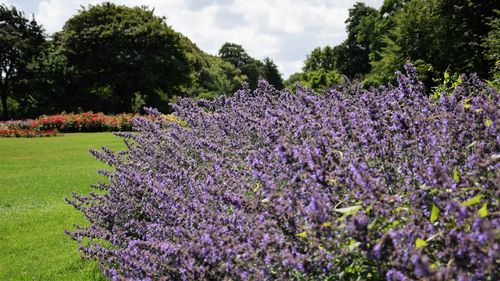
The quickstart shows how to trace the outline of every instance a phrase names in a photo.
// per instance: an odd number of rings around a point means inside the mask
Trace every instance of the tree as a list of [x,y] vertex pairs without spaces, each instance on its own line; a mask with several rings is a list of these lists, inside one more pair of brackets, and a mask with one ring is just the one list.
[[500,90],[500,10],[494,10],[497,16],[491,18],[488,24],[491,28],[490,32],[488,34],[483,40],[484,55],[486,59],[495,64],[490,71],[490,79],[492,79],[490,84]]
[[264,60],[263,73],[263,78],[266,80],[277,89],[279,90],[283,89],[284,85],[283,84],[283,80],[275,63],[268,57],[267,56]]
[[367,17],[375,17],[379,14],[376,9],[367,6],[366,4],[358,2],[349,11],[349,15],[346,21],[346,30],[348,34],[348,37],[342,44],[335,48],[336,58],[336,67],[338,71],[349,77],[361,76],[369,72],[371,68],[369,61],[370,45],[370,38],[359,36],[363,27],[367,28],[367,24],[362,20]]
[[108,112],[132,112],[135,101],[144,100],[147,105],[154,106],[162,110],[168,110],[168,99],[176,94],[180,93],[191,84],[191,67],[184,51],[181,46],[180,35],[171,29],[165,22],[165,18],[153,15],[153,10],[143,7],[130,7],[115,5],[110,2],[84,8],[66,22],[61,32],[55,38],[62,41],[63,53],[67,58],[68,64],[75,68],[75,76],[73,82],[83,91],[84,109],[102,110]]
[[345,43],[333,48],[329,46],[315,48],[307,57],[302,68],[303,72],[292,74],[285,83],[286,87],[295,92],[295,82],[310,88],[318,92],[320,92],[328,88],[341,81],[341,75],[337,69],[348,59],[341,56],[348,53],[340,53],[339,49],[345,46]]
[[495,10],[496,16],[491,18],[488,24],[491,29],[487,36],[483,40],[484,56],[491,61],[496,63],[500,63],[500,10]]
[[370,79],[386,82],[394,78],[394,71],[401,68],[405,62],[409,60],[415,63],[418,67],[420,77],[428,86],[432,85],[433,78],[440,76],[444,71],[459,72],[476,72],[482,77],[487,77],[494,63],[485,56],[484,38],[492,28],[488,21],[494,16],[495,0],[415,0],[399,2],[390,8],[388,4],[383,6],[384,10],[391,11],[382,13],[390,18],[387,30],[382,38],[383,43],[378,57],[373,57],[372,63],[373,69],[370,75]]
[[85,104],[84,98],[77,84],[73,83],[75,72],[74,68],[68,64],[68,60],[64,53],[64,49],[59,40],[50,40],[47,48],[29,65],[31,72],[35,74],[31,83],[31,93],[37,103],[30,107],[26,107],[23,117],[35,117],[44,114],[56,114],[64,111],[69,112],[76,112],[80,111],[83,104]]
[[498,1],[496,0],[434,0],[438,16],[436,25],[438,28],[436,33],[435,44],[439,43],[441,53],[436,56],[437,66],[438,70],[443,71],[448,67],[457,72],[475,72],[481,77],[487,77],[490,70],[494,63],[485,58],[482,42],[493,27],[489,24],[489,20],[498,16],[494,10],[500,8]]
[[226,61],[227,61],[237,68],[239,68],[244,65],[249,63],[253,60],[252,59],[247,53],[242,46],[234,43],[225,42],[222,46],[219,51],[219,56]]
[[264,75],[263,70],[264,64],[260,61],[253,58],[249,56],[242,46],[234,43],[225,42],[219,51],[219,56],[226,61],[230,63],[237,68],[241,70],[241,73],[245,76],[250,88],[253,89],[257,88],[258,80]]
[[196,87],[193,91],[193,96],[200,98],[213,98],[217,96],[225,95],[228,96],[235,92],[243,83],[245,77],[241,73],[241,71],[228,62],[225,61],[218,57],[206,55],[204,58],[204,62],[202,67],[196,71],[197,76],[196,83]]
[[335,70],[336,68],[337,59],[336,54],[334,48],[329,46],[325,46],[324,48],[317,47],[309,54],[304,62],[303,71],[307,72],[310,71],[314,71],[322,69],[329,71]]
[[40,53],[44,46],[45,40],[42,27],[33,19],[27,19],[22,12],[13,7],[8,7],[2,4],[0,7],[0,94],[2,106],[2,120],[9,120],[8,98],[15,94],[20,95],[26,91],[30,75],[28,68],[29,63]]
[[317,92],[321,92],[332,87],[336,84],[338,84],[342,82],[341,76],[339,72],[335,70],[329,71],[322,69],[317,70],[309,71],[308,72],[296,73],[290,76],[286,83],[287,87],[293,91],[295,91],[295,83],[299,83],[301,85],[312,89]]

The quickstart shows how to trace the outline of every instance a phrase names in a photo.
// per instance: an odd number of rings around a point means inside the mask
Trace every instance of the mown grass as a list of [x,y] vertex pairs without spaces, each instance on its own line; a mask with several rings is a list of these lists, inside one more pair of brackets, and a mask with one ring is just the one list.
[[105,145],[113,149],[124,148],[121,140],[110,133],[82,133],[46,138],[0,138],[0,280],[102,280],[103,278],[96,263],[82,259],[75,242],[64,234],[64,230],[72,228],[72,224],[84,224],[85,220],[79,212],[63,201],[71,192],[86,193],[90,191],[89,184],[95,183],[99,177],[95,171],[104,165],[89,155],[88,148],[98,148]]

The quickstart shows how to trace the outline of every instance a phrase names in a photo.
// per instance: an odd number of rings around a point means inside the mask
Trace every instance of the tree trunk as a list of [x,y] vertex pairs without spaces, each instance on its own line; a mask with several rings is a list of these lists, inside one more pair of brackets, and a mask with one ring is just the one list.
[[9,115],[7,105],[7,94],[5,90],[0,90],[1,100],[3,113],[2,118],[2,120],[6,121],[9,120]]

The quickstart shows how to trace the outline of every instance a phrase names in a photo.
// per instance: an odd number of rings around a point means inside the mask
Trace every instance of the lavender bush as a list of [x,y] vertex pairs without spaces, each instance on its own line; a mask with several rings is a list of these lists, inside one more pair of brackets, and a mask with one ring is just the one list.
[[364,92],[355,84],[347,84],[320,94],[300,87],[296,93],[276,90],[263,81],[253,93],[248,89],[239,90],[231,97],[221,97],[214,101],[181,100],[175,107],[175,113],[184,123],[165,121],[156,110],[150,109],[153,119],[138,118],[133,122],[137,133],[117,133],[127,144],[127,151],[116,153],[106,148],[91,153],[112,167],[112,171],[101,171],[110,181],[95,186],[104,191],[85,196],[75,196],[69,202],[85,214],[90,222],[89,227],[78,227],[70,233],[79,242],[86,257],[99,260],[105,275],[115,280],[412,280],[498,280],[500,273],[500,227],[499,199],[500,195],[499,94],[472,75],[450,93],[443,93],[439,101],[427,96],[412,67],[408,66],[406,76],[398,74],[398,86]]

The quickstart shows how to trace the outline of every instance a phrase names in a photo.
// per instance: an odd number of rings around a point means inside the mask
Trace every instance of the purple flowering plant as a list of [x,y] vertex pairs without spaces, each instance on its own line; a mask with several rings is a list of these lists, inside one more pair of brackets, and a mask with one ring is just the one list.
[[183,122],[169,122],[156,109],[148,109],[153,118],[138,117],[134,121],[135,132],[115,133],[124,139],[127,149],[118,153],[105,148],[91,152],[113,169],[99,171],[108,179],[94,186],[99,190],[87,196],[74,195],[68,202],[82,212],[90,222],[89,226],[78,226],[68,233],[79,242],[85,257],[98,260],[105,275],[114,280],[477,280],[497,280],[500,275],[500,118],[500,95],[474,76],[462,77],[462,83],[438,99],[431,98],[416,77],[415,67],[407,65],[405,75],[398,73],[398,84],[364,92],[357,83],[346,83],[321,94],[299,86],[296,92],[278,91],[262,80],[254,92],[245,87],[230,97],[221,97],[213,101],[182,100],[174,105],[175,113]]

